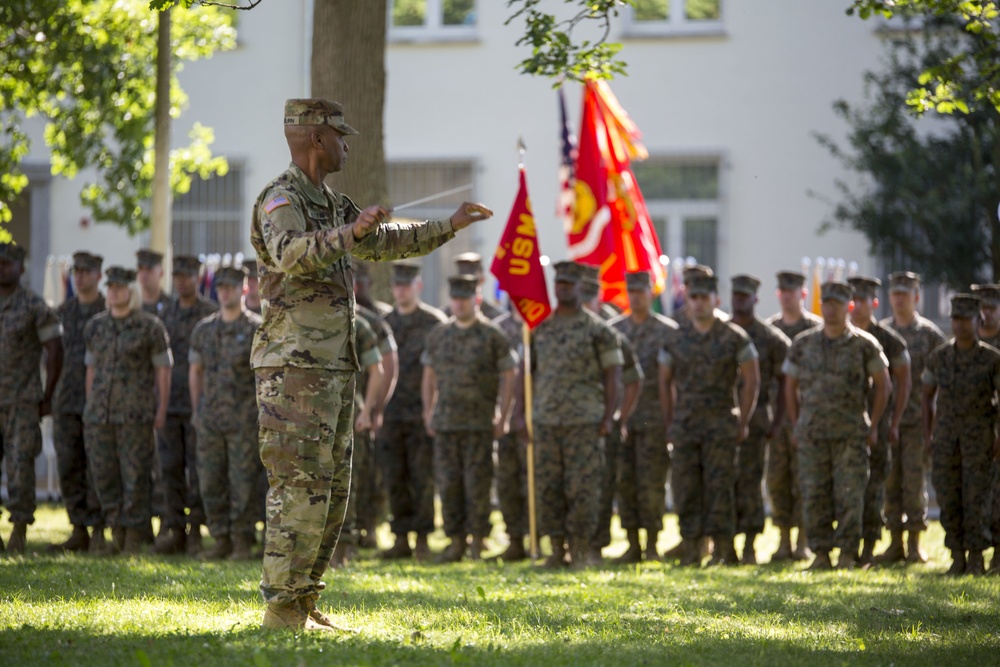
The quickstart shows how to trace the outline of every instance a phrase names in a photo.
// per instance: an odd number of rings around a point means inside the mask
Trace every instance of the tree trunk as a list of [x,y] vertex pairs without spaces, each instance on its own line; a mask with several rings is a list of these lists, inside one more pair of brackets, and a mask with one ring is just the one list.
[[[385,94],[385,61],[387,3],[381,0],[315,0],[314,8],[311,68],[312,96],[339,102],[344,106],[346,121],[361,133],[348,138],[350,150],[344,171],[327,178],[331,187],[346,194],[361,208],[375,204],[388,205],[387,175],[384,152],[383,113]],[[388,265],[372,266],[373,285],[381,299],[388,294]]]

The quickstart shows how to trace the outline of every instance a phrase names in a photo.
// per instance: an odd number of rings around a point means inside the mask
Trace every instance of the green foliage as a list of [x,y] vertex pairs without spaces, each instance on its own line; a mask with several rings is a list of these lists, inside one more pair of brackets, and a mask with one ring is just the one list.
[[849,125],[846,149],[823,135],[818,140],[859,179],[836,182],[838,195],[830,224],[858,230],[868,238],[872,253],[886,259],[890,270],[911,269],[960,289],[976,282],[989,282],[1000,273],[1000,233],[995,216],[1000,195],[997,166],[1000,156],[1000,118],[990,104],[974,103],[961,114],[941,116],[932,121],[915,119],[906,109],[914,85],[924,77],[928,62],[939,62],[976,48],[977,39],[944,17],[928,19],[921,30],[907,34],[900,33],[889,41],[885,69],[866,74],[866,103],[854,107],[840,100],[833,108]]
[[997,2],[990,0],[854,0],[847,13],[851,15],[856,14],[863,19],[879,16],[886,18],[918,18],[930,21],[945,19],[960,26],[967,34],[966,46],[958,52],[942,55],[939,59],[926,61],[919,80],[911,89],[904,102],[917,116],[931,110],[941,114],[953,114],[956,110],[967,114],[973,105],[988,105],[1000,112],[1000,10]]
[[[555,86],[560,85],[564,79],[583,81],[588,77],[610,79],[616,74],[625,74],[626,63],[616,58],[623,45],[607,42],[612,18],[618,16],[622,5],[634,4],[634,0],[564,0],[567,3],[581,8],[572,18],[560,21],[555,15],[538,9],[543,0],[508,0],[508,7],[513,8],[513,13],[505,22],[506,26],[518,18],[524,18],[525,33],[515,44],[519,46],[529,45],[532,50],[531,56],[519,63],[518,68],[521,73],[536,76],[543,76],[557,79]],[[584,21],[597,23],[602,29],[602,36],[596,41],[584,40],[577,42],[573,40],[573,30]]]
[[[133,233],[147,228],[150,221],[146,205],[152,190],[157,15],[149,13],[145,0],[27,0],[0,6],[0,39],[5,57],[0,60],[0,174],[0,202],[12,201],[27,183],[19,166],[31,146],[22,126],[24,117],[41,116],[46,120],[45,141],[51,151],[52,173],[72,178],[83,168],[96,167],[97,180],[84,186],[80,199],[93,210],[95,220],[118,223]],[[195,60],[236,46],[231,14],[207,7],[192,11],[177,7],[172,13],[171,41],[176,62],[171,82],[170,117],[177,118],[188,102],[175,77],[181,62]],[[171,184],[177,192],[187,192],[192,174],[203,176],[226,173],[225,159],[211,157],[212,131],[196,125],[187,148],[171,151]],[[9,208],[0,203],[0,220],[10,218]]]

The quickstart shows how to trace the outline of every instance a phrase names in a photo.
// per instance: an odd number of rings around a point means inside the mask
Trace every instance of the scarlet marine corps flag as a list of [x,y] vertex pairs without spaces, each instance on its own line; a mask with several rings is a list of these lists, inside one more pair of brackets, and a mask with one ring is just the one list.
[[550,314],[551,309],[544,272],[541,264],[535,224],[527,191],[525,169],[521,166],[519,178],[519,191],[491,266],[491,272],[497,279],[499,286],[510,295],[511,301],[531,330]]

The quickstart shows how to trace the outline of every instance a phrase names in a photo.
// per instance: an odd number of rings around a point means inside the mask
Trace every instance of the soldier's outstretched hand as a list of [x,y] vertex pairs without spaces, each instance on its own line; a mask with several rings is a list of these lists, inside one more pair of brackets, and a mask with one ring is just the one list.
[[487,219],[493,216],[493,211],[484,205],[479,203],[463,202],[450,218],[450,219],[455,230],[460,230],[478,221]]
[[382,223],[389,219],[391,214],[389,210],[381,206],[375,205],[364,208],[353,223],[353,232],[355,239],[359,240],[365,237]]

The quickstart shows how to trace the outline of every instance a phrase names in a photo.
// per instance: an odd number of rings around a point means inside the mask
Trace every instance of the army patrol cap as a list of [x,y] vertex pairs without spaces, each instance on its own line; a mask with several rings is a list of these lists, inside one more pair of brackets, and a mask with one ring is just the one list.
[[101,272],[103,260],[102,256],[83,251],[80,251],[73,254],[73,263],[72,268],[75,269]]
[[162,265],[163,258],[163,254],[149,249],[141,249],[136,252],[137,266],[141,268],[150,268]]
[[821,285],[821,301],[834,300],[846,304],[852,301],[854,293],[853,287],[848,283],[841,281],[827,281]]
[[919,274],[907,271],[891,273],[889,277],[890,285],[889,291],[893,293],[900,292],[915,292],[919,291],[921,278]]
[[284,125],[328,125],[344,135],[359,135],[358,131],[346,123],[342,106],[338,103],[318,98],[306,98],[302,99],[287,99],[284,108]]
[[11,243],[5,242],[0,244],[0,258],[9,262],[23,262],[26,257],[26,252],[25,247]]
[[804,285],[806,280],[806,276],[800,272],[790,271],[782,271],[777,274],[778,290],[800,290]]
[[689,273],[685,271],[684,285],[688,294],[693,295],[709,295],[717,292],[718,288],[718,278],[712,273],[706,274],[702,272],[693,272]]
[[224,267],[217,270],[214,277],[215,283],[219,285],[225,285],[242,288],[245,280],[249,273],[246,267],[242,268],[228,267]]
[[172,270],[174,274],[198,275],[201,267],[201,262],[197,257],[182,255],[178,255],[173,258]]
[[473,252],[466,252],[455,257],[455,264],[459,274],[468,275],[477,275],[483,273],[482,258],[480,254]]
[[848,279],[848,283],[852,286],[856,297],[864,299],[873,299],[877,297],[881,283],[880,279],[864,276],[855,276]]
[[473,275],[465,274],[459,275],[448,277],[449,287],[449,297],[462,299],[467,298],[475,298],[478,284],[477,278]]
[[242,265],[247,271],[247,277],[252,278],[259,278],[258,269],[258,264],[256,259],[249,259],[243,261]]
[[392,280],[393,284],[402,285],[413,284],[420,274],[421,270],[420,264],[413,262],[397,262],[392,265]]
[[755,296],[761,284],[761,280],[754,276],[746,274],[738,274],[731,278],[732,284],[731,289],[734,294],[743,294],[751,296]]
[[650,289],[652,285],[650,274],[647,272],[644,271],[640,272],[632,272],[626,273],[625,279],[626,283],[626,289],[629,291],[640,291]]
[[983,285],[972,285],[971,288],[973,294],[982,300],[983,305],[993,306],[1000,305],[1000,285],[994,284],[987,284]]
[[111,266],[105,271],[107,284],[114,284],[127,285],[136,280],[136,271],[119,266]]
[[951,296],[951,318],[959,318],[970,319],[981,316],[982,299],[978,296],[974,294],[967,294],[963,293]]
[[578,283],[580,280],[580,268],[583,266],[573,261],[561,261],[554,264],[555,278],[555,282],[565,282]]

